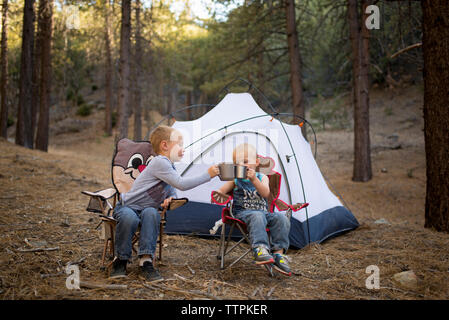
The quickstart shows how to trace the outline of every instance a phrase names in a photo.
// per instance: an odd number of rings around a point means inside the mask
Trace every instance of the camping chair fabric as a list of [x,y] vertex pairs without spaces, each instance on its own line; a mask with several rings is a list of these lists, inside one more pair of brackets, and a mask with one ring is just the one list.
[[[212,191],[211,196],[211,202],[220,205],[226,205],[222,210],[222,215],[221,219],[222,223],[221,230],[219,251],[217,257],[220,261],[220,268],[225,269],[234,265],[252,251],[246,223],[234,217],[232,211],[232,194],[225,194],[219,191]],[[268,204],[269,212],[274,213],[274,206],[280,211],[287,211],[286,214],[289,219],[291,218],[291,213],[293,210],[298,211],[308,206],[308,203],[299,203],[292,205],[290,205],[279,199],[279,193],[281,181],[281,174],[275,171],[270,171],[269,180],[270,190],[270,194],[268,198]],[[245,240],[250,246],[246,251],[227,266],[225,264],[225,259],[228,254],[244,242]],[[228,248],[232,234],[235,228],[239,230],[242,236],[228,251]],[[273,275],[271,266],[267,265],[263,265],[267,269],[271,276]],[[230,229],[226,238],[226,225],[230,226]],[[269,227],[265,230],[269,233]]]
[[[110,210],[111,210],[115,207],[117,191],[113,188],[109,188],[107,189],[101,190],[94,192],[82,191],[83,194],[90,196],[90,200],[86,210],[90,212],[104,214],[109,215]],[[111,198],[113,201],[112,205],[110,202]]]
[[[115,231],[117,222],[112,216],[112,212],[116,205],[120,200],[120,194],[129,191],[134,181],[141,172],[148,166],[155,154],[151,145],[148,141],[140,141],[136,142],[126,138],[117,142],[112,162],[111,175],[114,188],[110,188],[93,192],[87,191],[82,191],[82,193],[90,197],[89,203],[86,209],[87,211],[99,214],[100,223],[97,227],[102,226],[100,238],[104,240],[104,244],[101,265],[104,269],[105,260],[108,250],[112,259],[115,255]],[[164,229],[166,222],[166,212],[174,210],[182,206],[188,202],[188,198],[183,198],[173,199],[167,209],[158,208],[161,218],[158,244],[159,246],[159,252],[158,259],[162,260],[163,237]],[[139,240],[140,230],[140,225],[132,240],[132,248],[134,253],[137,253],[135,246]]]

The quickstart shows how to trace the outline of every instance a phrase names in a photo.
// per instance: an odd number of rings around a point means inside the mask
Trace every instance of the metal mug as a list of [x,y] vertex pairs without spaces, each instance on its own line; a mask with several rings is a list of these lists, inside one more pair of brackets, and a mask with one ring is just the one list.
[[233,163],[220,163],[219,165],[218,163],[219,173],[220,171],[219,176],[220,180],[225,181],[231,181],[235,179],[235,178],[240,179],[246,179],[247,177],[247,167],[245,166],[236,165]]
[[223,163],[225,162],[218,164],[219,172],[219,178],[223,181],[231,181],[234,179],[235,173],[234,169],[235,165],[232,163]]
[[235,171],[235,178],[240,179],[246,179],[247,177],[247,167],[245,166],[236,165],[234,169]]

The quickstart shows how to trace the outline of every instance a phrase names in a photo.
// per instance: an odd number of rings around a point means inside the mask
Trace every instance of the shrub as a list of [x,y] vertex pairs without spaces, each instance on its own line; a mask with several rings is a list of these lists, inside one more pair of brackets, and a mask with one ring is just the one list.
[[92,111],[92,107],[91,106],[86,104],[83,104],[79,106],[76,113],[77,115],[85,117],[90,115]]
[[80,93],[77,97],[77,100],[76,101],[78,106],[80,106],[84,104],[85,102],[85,101],[82,95]]

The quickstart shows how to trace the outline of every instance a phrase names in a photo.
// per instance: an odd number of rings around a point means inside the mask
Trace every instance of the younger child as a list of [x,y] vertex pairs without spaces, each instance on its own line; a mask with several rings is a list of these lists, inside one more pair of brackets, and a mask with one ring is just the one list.
[[121,194],[121,203],[115,207],[113,216],[117,220],[115,240],[116,257],[113,263],[110,278],[126,277],[126,265],[132,254],[132,239],[140,223],[140,235],[138,255],[141,272],[146,281],[164,280],[152,264],[159,231],[160,215],[158,211],[159,206],[165,208],[176,195],[176,189],[187,190],[209,181],[219,173],[218,166],[214,165],[201,175],[187,178],[180,176],[173,163],[180,160],[184,156],[183,139],[179,131],[167,126],[160,126],[153,131],[150,137],[150,141],[157,156],[153,158],[147,168],[141,172],[128,192]]
[[[291,276],[291,271],[288,264],[287,258],[284,254],[287,250],[289,246],[289,241],[290,221],[285,215],[275,212],[269,213],[266,199],[270,193],[268,176],[254,171],[259,164],[256,150],[252,145],[246,144],[241,144],[234,149],[233,154],[233,160],[234,164],[243,165],[247,167],[247,179],[236,179],[227,182],[218,190],[223,193],[233,192],[233,214],[235,218],[241,220],[247,224],[250,239],[256,264],[274,264],[274,269],[284,275]],[[270,230],[271,240],[271,247],[270,249],[268,235],[266,231],[267,226]]]

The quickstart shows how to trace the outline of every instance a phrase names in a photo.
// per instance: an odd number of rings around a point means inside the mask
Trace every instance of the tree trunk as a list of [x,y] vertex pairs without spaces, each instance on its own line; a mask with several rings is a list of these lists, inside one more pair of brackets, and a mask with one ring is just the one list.
[[7,53],[8,55],[7,38],[7,29],[8,7],[8,0],[4,0],[2,10],[2,23],[1,46],[1,69],[0,90],[1,98],[0,105],[1,109],[0,118],[0,135],[6,139],[7,137],[7,131],[8,109],[7,100],[8,72],[8,60]]
[[449,90],[447,85],[449,81],[449,2],[445,0],[422,0],[422,6],[423,18],[422,22],[423,30],[423,53],[424,67],[423,71],[424,83],[424,126],[426,161],[426,177],[427,175],[425,210],[425,227],[440,231],[449,232],[449,107]]
[[106,55],[105,68],[105,124],[104,128],[106,135],[111,136],[112,134],[112,100],[113,96],[112,81],[113,74],[112,65],[111,42],[110,39],[110,30],[109,21],[110,13],[109,0],[104,1],[105,28],[104,26],[105,50]]
[[130,95],[129,91],[130,75],[130,53],[131,15],[131,0],[122,0],[122,19],[121,24],[120,47],[120,76],[119,99],[118,107],[119,111],[119,118],[118,139],[124,138],[128,136],[128,123]]
[[[304,118],[305,116],[305,110],[303,100],[303,93],[301,77],[301,69],[299,45],[297,29],[296,23],[295,2],[294,0],[285,0],[286,25],[287,27],[287,38],[290,67],[290,84],[292,93],[293,113]],[[302,132],[304,137],[306,138],[306,126],[302,126]],[[294,123],[301,123],[300,119],[295,117]]]
[[31,149],[33,148],[33,137],[30,129],[32,124],[32,69],[34,38],[34,0],[25,0],[24,7],[22,41],[21,62],[20,71],[19,94],[19,101],[16,131],[16,144],[24,146]]
[[[37,124],[38,114],[40,103],[40,92],[39,94],[40,86],[40,82],[41,68],[40,70],[41,62],[41,51],[42,35],[41,26],[38,21],[36,36],[34,42],[32,80],[33,84],[32,93],[33,98],[32,101],[32,121],[31,128],[33,140],[36,133],[36,128]],[[39,5],[37,16],[37,20],[39,21],[42,14],[41,9],[42,7]]]
[[141,95],[141,65],[142,59],[141,32],[141,25],[140,18],[141,4],[140,0],[136,0],[135,15],[135,48],[134,71],[134,79],[135,83],[133,88],[134,96],[133,103],[134,101],[134,140],[138,141],[142,139],[142,118]]
[[39,17],[39,23],[42,36],[40,45],[41,51],[41,68],[40,91],[40,100],[39,117],[36,140],[36,148],[44,151],[48,151],[49,137],[49,120],[51,85],[51,56],[52,22],[53,0],[39,0],[39,10],[41,14]]
[[364,22],[366,17],[364,10],[367,4],[367,0],[362,0],[361,15],[358,14],[357,0],[348,0],[348,14],[351,44],[352,48],[352,55],[353,95],[354,121],[354,154],[353,181],[369,181],[372,177],[370,150],[369,121],[369,80],[368,76],[369,66],[369,34]]

